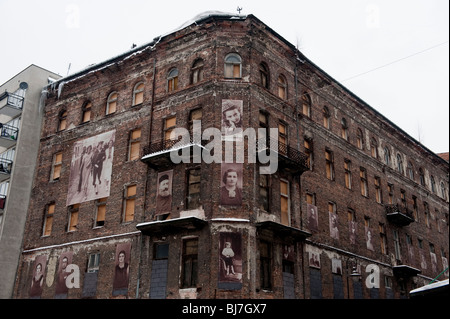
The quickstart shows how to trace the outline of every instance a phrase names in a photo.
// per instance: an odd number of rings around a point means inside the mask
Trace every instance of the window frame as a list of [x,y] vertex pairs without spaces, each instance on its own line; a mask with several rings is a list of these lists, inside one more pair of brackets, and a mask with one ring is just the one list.
[[81,124],[89,123],[91,121],[92,115],[92,102],[90,101],[86,101],[82,106],[81,112],[82,110]]
[[[104,227],[106,220],[106,212],[107,214],[106,208],[107,202],[107,198],[100,198],[95,201],[96,208],[95,213],[94,225],[93,228],[99,228]],[[99,212],[100,208],[104,209],[103,216],[103,220],[99,220]],[[104,222],[101,224],[99,224],[99,222]]]
[[[117,112],[118,100],[119,95],[117,91],[113,91],[108,95],[107,100],[105,114],[105,115],[109,115],[113,114]],[[111,107],[114,106],[113,108]]]
[[190,84],[196,84],[204,80],[204,61],[202,58],[198,58],[196,59],[195,59],[192,65],[191,70]]
[[178,90],[178,84],[179,72],[177,68],[176,67],[172,67],[167,74],[167,92],[169,93]]
[[[62,152],[58,152],[53,155],[52,165],[51,174],[51,181],[57,181],[60,179],[62,171],[62,164],[63,156],[63,152],[61,151]],[[61,160],[57,162],[59,156],[60,156]],[[59,175],[57,176],[55,176],[55,175],[57,171]]]
[[[142,133],[142,129],[141,128],[137,128],[135,129],[130,131],[128,147],[127,161],[134,161],[140,159],[140,149]],[[138,132],[140,136],[135,136]],[[137,151],[137,153],[138,154],[133,153]],[[137,145],[137,150],[135,148]]]
[[58,125],[57,132],[59,132],[63,131],[67,129],[67,111],[68,110],[64,109],[60,111],[58,115]]
[[[47,204],[44,211],[44,219],[42,233],[42,237],[47,237],[51,235],[52,231],[53,224],[54,214],[56,207],[54,202],[50,202],[52,203]],[[47,232],[48,229],[48,234]]]
[[[144,97],[145,85],[143,81],[136,83],[134,87],[133,88],[132,102],[132,106],[137,106],[144,103]],[[137,97],[141,97],[139,99],[137,102]],[[139,100],[140,100],[142,101],[139,102]],[[142,88],[139,87],[143,86],[142,87]]]
[[[180,280],[180,284],[181,288],[192,288],[197,287],[198,281],[198,259],[199,247],[198,245],[199,241],[199,237],[192,237],[188,238],[184,238],[182,241],[182,248],[181,269],[180,273],[181,277]],[[195,244],[196,249],[195,253],[187,254],[187,243],[195,241],[196,245]],[[188,277],[186,276],[187,272],[189,275]]]
[[[122,223],[127,223],[132,222],[136,219],[134,219],[136,206],[137,190],[137,184],[130,184],[125,186],[124,192],[123,203],[123,219]],[[133,194],[129,194],[129,191],[134,187],[135,189],[135,193]],[[130,214],[128,210],[131,206],[128,205],[132,205],[132,214]],[[132,219],[127,217],[132,216]]]
[[[229,53],[225,56],[224,63],[224,78],[229,79],[238,79],[242,78],[242,58],[238,53],[232,52],[233,53]],[[238,67],[239,74],[237,77],[236,71],[236,67]],[[230,61],[234,58],[238,61]],[[231,75],[230,73],[231,70]]]

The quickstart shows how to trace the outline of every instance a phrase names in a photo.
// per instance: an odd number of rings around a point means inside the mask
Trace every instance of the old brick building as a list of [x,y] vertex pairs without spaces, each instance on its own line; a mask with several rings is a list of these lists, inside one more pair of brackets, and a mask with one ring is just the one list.
[[[406,298],[409,291],[437,277],[448,265],[448,163],[415,140],[320,69],[293,46],[253,15],[242,16],[212,12],[200,15],[179,29],[157,38],[150,43],[66,77],[49,86],[38,159],[14,298],[331,298]],[[271,174],[264,174],[264,144],[268,145],[278,168]],[[278,134],[256,140],[250,129],[276,128]],[[176,128],[184,128],[190,137],[180,142],[172,138]],[[192,155],[176,162],[182,152]],[[246,159],[240,161],[243,146]]]

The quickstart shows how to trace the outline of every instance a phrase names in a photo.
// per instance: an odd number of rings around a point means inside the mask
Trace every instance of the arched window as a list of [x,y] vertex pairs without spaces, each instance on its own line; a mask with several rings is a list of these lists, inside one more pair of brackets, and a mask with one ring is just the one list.
[[324,105],[323,112],[323,124],[325,128],[329,129],[330,127],[330,113],[327,107],[325,106]]
[[390,166],[391,161],[391,157],[390,152],[388,147],[386,146],[384,149],[384,161],[386,165]]
[[413,166],[411,161],[408,161],[407,166],[407,173],[408,177],[412,180],[414,180],[414,171]]
[[447,192],[444,182],[441,182],[440,184],[441,192],[442,197],[441,195],[441,197],[445,200],[447,200]]
[[345,118],[342,118],[341,123],[341,137],[346,140],[348,141],[349,136],[348,135],[348,127],[347,122]]
[[269,88],[269,82],[270,84],[269,77],[269,73],[268,68],[265,63],[260,63],[259,67],[260,75],[260,82],[263,87],[267,89]]
[[436,193],[436,187],[435,180],[433,175],[431,175],[430,179],[431,187],[431,191],[434,193]]
[[91,114],[92,104],[89,100],[88,102],[85,102],[82,107],[82,119],[81,123],[85,123],[90,121],[91,117]]
[[241,78],[242,74],[241,70],[242,60],[241,58],[238,54],[234,53],[230,53],[225,57],[225,61],[224,72],[225,78]]
[[66,129],[67,125],[67,111],[65,110],[63,110],[59,113],[58,118],[58,131],[62,131]]
[[278,96],[282,99],[287,99],[287,82],[284,76],[282,75],[281,74],[278,78],[277,84],[278,86]]
[[311,99],[310,95],[306,92],[303,92],[301,99],[302,101],[302,111],[303,115],[308,116],[306,117],[311,117]]
[[144,84],[143,82],[139,82],[134,86],[133,93],[133,100],[132,104],[133,106],[138,105],[143,103],[144,95]]
[[167,79],[168,88],[168,92],[170,92],[176,90],[178,87],[178,69],[174,68],[169,73]]
[[399,154],[397,154],[397,169],[399,173],[404,174],[403,163],[402,156]]
[[363,135],[362,130],[358,128],[357,131],[356,139],[357,143],[357,147],[362,150],[364,146],[364,139]]
[[191,84],[195,84],[203,80],[203,71],[204,63],[203,59],[200,58],[195,60],[191,69]]
[[424,172],[422,168],[419,168],[419,176],[420,184],[421,186],[425,186],[425,179]]
[[372,138],[370,143],[371,155],[374,158],[378,158],[378,146],[377,142],[375,138]]
[[118,94],[117,92],[113,92],[109,94],[107,101],[106,111],[106,115],[110,114],[115,113],[117,109]]

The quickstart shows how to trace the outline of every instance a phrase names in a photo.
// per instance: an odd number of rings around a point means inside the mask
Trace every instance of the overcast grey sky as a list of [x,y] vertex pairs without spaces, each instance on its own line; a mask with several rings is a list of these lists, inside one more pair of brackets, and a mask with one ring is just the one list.
[[101,62],[129,50],[132,44],[142,45],[150,42],[156,37],[175,29],[201,12],[212,10],[235,13],[238,6],[242,8],[241,14],[253,14],[292,44],[297,45],[301,52],[322,69],[414,138],[436,153],[449,152],[449,0],[279,0],[275,1],[257,0],[216,1],[212,0],[191,1],[89,0],[21,0],[0,0],[0,39],[0,85],[28,66],[34,64],[64,76],[81,70],[91,64]]

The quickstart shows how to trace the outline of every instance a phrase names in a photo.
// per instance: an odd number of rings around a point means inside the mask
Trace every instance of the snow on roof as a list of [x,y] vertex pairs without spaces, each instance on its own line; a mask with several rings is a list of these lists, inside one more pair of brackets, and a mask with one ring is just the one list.
[[442,287],[449,284],[449,279],[445,279],[447,280],[440,281],[430,284],[420,287],[411,291],[410,290],[410,294],[413,294],[421,292],[428,290],[437,288]]

